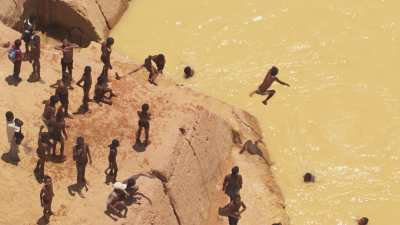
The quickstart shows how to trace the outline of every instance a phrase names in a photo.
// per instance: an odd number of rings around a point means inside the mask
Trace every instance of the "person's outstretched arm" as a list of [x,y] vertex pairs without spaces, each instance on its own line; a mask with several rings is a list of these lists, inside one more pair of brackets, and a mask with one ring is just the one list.
[[275,78],[275,79],[279,84],[290,87],[291,86],[287,83],[280,80],[276,77]]

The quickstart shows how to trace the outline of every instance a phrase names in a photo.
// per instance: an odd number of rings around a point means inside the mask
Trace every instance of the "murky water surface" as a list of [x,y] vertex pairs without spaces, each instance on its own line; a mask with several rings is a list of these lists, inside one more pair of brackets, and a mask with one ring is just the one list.
[[[118,49],[141,63],[147,55],[162,52],[167,56],[166,75],[201,91],[247,110],[256,116],[260,121],[275,164],[274,171],[286,197],[287,208],[294,225],[345,225],[355,224],[355,219],[362,216],[369,216],[372,225],[395,224],[400,220],[400,113],[400,62],[400,1],[396,0],[281,0],[277,1],[265,0],[135,0],[128,12],[113,32]],[[276,84],[272,87],[278,92],[266,107],[261,104],[261,96],[248,97],[249,92],[256,88],[268,69],[273,64],[280,68],[279,78],[288,82],[293,86],[289,88]],[[311,171],[318,177],[315,185],[303,185],[302,176],[305,171]],[[184,65],[191,65],[196,71],[195,77],[187,82],[182,78]]]

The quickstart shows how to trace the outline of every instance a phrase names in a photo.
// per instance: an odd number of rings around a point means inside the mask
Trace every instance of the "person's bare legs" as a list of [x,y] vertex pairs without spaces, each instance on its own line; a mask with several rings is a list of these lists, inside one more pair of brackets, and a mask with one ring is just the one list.
[[64,155],[64,141],[63,137],[60,141],[60,146],[61,144],[60,150],[60,154],[62,158],[66,157]]
[[145,130],[145,143],[144,141],[145,145],[148,145],[149,141],[149,131],[150,127],[148,126],[144,128]]
[[275,90],[268,90],[267,92],[268,96],[262,103],[265,105],[267,105],[268,100],[274,96],[276,92]]
[[143,127],[141,126],[139,126],[139,128],[136,134],[136,142],[138,142],[139,144],[140,140]]

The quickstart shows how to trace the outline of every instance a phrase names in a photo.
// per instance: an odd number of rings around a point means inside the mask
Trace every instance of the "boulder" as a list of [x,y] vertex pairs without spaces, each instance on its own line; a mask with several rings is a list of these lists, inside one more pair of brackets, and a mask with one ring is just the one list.
[[128,7],[129,5],[129,1],[127,0],[115,0],[117,1],[109,0],[97,0],[97,2],[104,16],[109,29],[112,29],[117,23],[124,13]]

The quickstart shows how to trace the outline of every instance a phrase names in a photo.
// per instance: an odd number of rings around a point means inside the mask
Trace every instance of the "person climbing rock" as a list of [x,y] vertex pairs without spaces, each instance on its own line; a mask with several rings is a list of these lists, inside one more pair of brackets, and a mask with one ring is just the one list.
[[149,135],[150,125],[151,115],[149,112],[149,106],[146,102],[145,104],[143,104],[141,108],[142,110],[137,112],[137,113],[139,117],[138,126],[139,126],[138,129],[136,136],[136,143],[141,143],[141,137],[142,131],[144,128],[145,134],[145,139],[144,144],[146,147],[149,143]]
[[257,90],[250,93],[250,97],[251,97],[255,94],[262,95],[268,95],[266,99],[262,102],[265,105],[267,105],[268,100],[274,96],[276,92],[275,90],[271,90],[269,89],[271,86],[275,81],[281,84],[282,85],[290,87],[290,85],[289,84],[282,81],[277,78],[279,71],[277,67],[273,66],[268,72],[264,79],[263,83],[259,86]]
[[233,200],[235,196],[239,194],[240,190],[241,190],[243,181],[242,182],[242,177],[239,173],[239,167],[236,166],[231,169],[231,174],[226,175],[223,184],[223,188],[222,190],[229,196],[231,200]]

